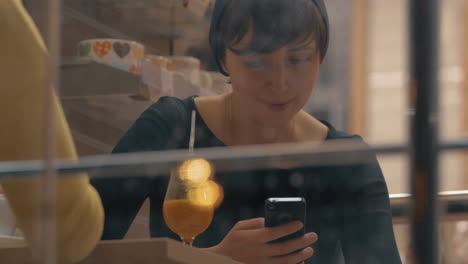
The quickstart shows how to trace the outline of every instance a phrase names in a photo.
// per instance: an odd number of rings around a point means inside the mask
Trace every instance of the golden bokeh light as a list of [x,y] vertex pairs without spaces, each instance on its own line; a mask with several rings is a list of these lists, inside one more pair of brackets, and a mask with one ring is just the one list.
[[193,185],[201,184],[205,182],[210,179],[213,173],[213,168],[212,164],[208,161],[204,159],[194,159],[185,161],[179,166],[178,171],[179,176],[182,181],[186,181]]
[[207,206],[212,206],[216,208],[222,203],[224,197],[224,193],[222,187],[214,181],[209,180],[193,188],[188,191],[188,196],[189,200],[197,204],[201,204]]

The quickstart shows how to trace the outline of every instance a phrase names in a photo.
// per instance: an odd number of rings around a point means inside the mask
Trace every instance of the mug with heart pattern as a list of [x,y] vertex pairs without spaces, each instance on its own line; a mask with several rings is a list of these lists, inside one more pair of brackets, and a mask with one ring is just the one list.
[[78,56],[83,57],[88,57],[97,62],[109,65],[115,68],[125,71],[137,74],[141,74],[141,63],[145,53],[145,50],[143,45],[134,41],[117,39],[91,39],[79,42],[78,47]]

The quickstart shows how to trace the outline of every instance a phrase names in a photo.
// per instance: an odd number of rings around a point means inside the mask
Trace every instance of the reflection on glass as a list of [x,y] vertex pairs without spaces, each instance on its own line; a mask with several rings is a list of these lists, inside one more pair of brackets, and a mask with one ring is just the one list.
[[[64,12],[64,39],[62,55],[68,56],[83,55],[91,54],[93,49],[81,41],[98,38],[128,39],[145,45],[144,57],[165,71],[158,76],[151,71],[149,75],[161,83],[174,72],[173,98],[159,98],[166,93],[157,90],[157,99],[138,91],[137,83],[147,77],[125,67],[134,51],[120,39],[107,46],[118,69],[113,79],[103,75],[112,67],[87,63],[98,70],[68,73],[70,69],[62,69],[64,84],[61,88],[61,99],[80,155],[127,152],[186,148],[186,116],[176,115],[178,109],[199,110],[197,147],[209,147],[284,142],[322,141],[349,136],[318,120],[328,120],[339,129],[345,126],[347,99],[358,95],[348,93],[346,71],[349,43],[348,23],[345,5],[351,6],[346,0],[328,1],[331,24],[336,30],[328,32],[321,18],[327,13],[320,1],[218,1],[231,3],[227,12],[213,11],[220,27],[213,33],[224,41],[213,50],[208,41],[208,22],[200,17],[172,27],[171,23],[184,19],[172,19],[168,3],[180,1],[154,1],[66,0]],[[213,173],[207,161],[194,160],[183,164],[173,174],[166,194],[163,211],[167,225],[189,243],[196,237],[200,246],[211,246],[222,238],[231,226],[238,221],[261,216],[262,200],[271,194],[297,195],[300,191],[315,199],[309,209],[311,216],[307,228],[324,234],[316,245],[317,259],[329,259],[322,252],[332,252],[326,246],[339,240],[346,253],[355,250],[359,238],[367,238],[382,231],[340,237],[325,229],[333,224],[342,229],[340,224],[354,230],[362,222],[361,214],[348,218],[361,220],[335,223],[331,220],[354,215],[352,210],[340,211],[327,202],[334,199],[362,210],[383,208],[370,196],[380,190],[380,199],[388,194],[376,163],[371,171],[344,170],[347,178],[333,172],[343,169],[297,171],[286,166],[267,172],[241,172],[251,176],[240,180],[229,174],[222,181],[224,189],[210,179]],[[370,48],[369,87],[366,102],[366,140],[372,144],[402,143],[405,138],[405,39],[404,1],[387,2],[379,0],[370,6]],[[156,204],[164,199],[163,181],[134,178],[93,180],[106,209],[106,230],[103,239],[122,238],[144,199]],[[450,99],[442,107],[443,135],[455,138],[460,131],[458,114],[462,113],[459,98],[459,78],[445,78],[442,96]],[[406,192],[406,156],[392,157],[379,157],[391,193]],[[444,168],[443,186],[453,189],[462,183],[463,156],[451,159]],[[458,68],[459,52],[451,47],[458,39],[444,38],[451,52],[442,63],[447,68]],[[444,34],[457,36],[457,15],[449,13]],[[167,227],[158,219],[151,221],[151,236],[165,236]],[[331,189],[340,194],[347,192],[361,196],[334,197],[326,188],[346,185],[348,177],[353,179],[347,186],[357,189]],[[223,190],[227,200],[217,214],[221,220],[212,224],[213,212],[223,199]],[[182,18],[191,12],[190,6],[177,5],[175,13]],[[451,1],[444,13],[456,11],[462,0]],[[249,20],[254,9],[271,11]],[[331,41],[325,64],[319,64],[324,57],[329,33]],[[227,77],[210,71],[218,70],[218,66],[229,75],[230,84]],[[95,76],[102,76],[101,81],[83,85],[82,80],[98,80]],[[407,231],[396,229],[397,239],[406,236]],[[219,95],[218,102],[203,95],[214,94]],[[22,0],[34,10],[34,1]],[[114,149],[115,144],[127,129],[129,130]],[[391,227],[387,213],[385,228]],[[246,30],[233,30],[233,24]],[[311,45],[307,50],[300,46],[307,43]],[[149,109],[129,128],[145,109]],[[314,120],[300,110],[313,114]],[[201,90],[193,90],[194,84],[199,85]],[[320,126],[326,131],[315,133]],[[355,256],[346,255],[347,262]],[[181,38],[172,39],[174,32]],[[214,231],[206,230],[210,223]],[[277,6],[275,17],[270,16]],[[319,68],[321,78],[316,80]],[[313,98],[308,97],[313,89]],[[205,2],[194,0],[189,3]],[[391,240],[387,232],[386,239]]]

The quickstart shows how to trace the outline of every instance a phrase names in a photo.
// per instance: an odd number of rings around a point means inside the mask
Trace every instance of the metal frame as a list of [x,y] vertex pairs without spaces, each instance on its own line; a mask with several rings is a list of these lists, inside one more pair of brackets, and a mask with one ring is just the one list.
[[[375,154],[382,154],[391,155],[409,152],[409,148],[403,145],[397,146],[384,146],[370,147],[360,142],[346,140],[323,143],[319,146],[313,143],[297,144],[283,144],[241,147],[197,149],[196,153],[191,154],[184,150],[177,150],[107,155],[83,157],[78,161],[57,161],[54,168],[65,176],[69,173],[85,171],[95,173],[100,177],[108,177],[131,176],[137,174],[157,177],[158,175],[167,173],[178,163],[185,160],[195,158],[204,158],[210,160],[218,172],[245,170],[251,168],[265,169],[277,166],[298,167],[325,165],[340,165],[368,161],[375,158]],[[23,161],[21,162],[0,162],[0,180],[15,177],[36,177],[44,168],[42,161]],[[456,150],[468,148],[468,139],[463,141],[453,141],[441,143],[438,147],[443,150]]]
[[[41,220],[39,233],[40,235],[40,241],[36,241],[39,251],[38,262],[45,264],[53,264],[57,263],[56,254],[57,243],[56,236],[56,226],[57,174],[55,166],[56,148],[57,144],[55,139],[57,135],[56,130],[57,126],[56,121],[57,111],[55,102],[58,91],[60,76],[59,68],[60,64],[61,36],[61,17],[62,0],[47,0],[47,7],[48,14],[47,19],[47,37],[46,41],[48,50],[48,66],[45,97],[46,103],[44,134],[45,135],[44,142],[48,143],[44,145],[44,164],[43,173],[41,177],[41,187],[43,191],[41,192]],[[47,240],[47,244],[42,242]]]
[[437,195],[438,191],[438,169],[439,155],[438,120],[439,116],[438,109],[438,63],[439,17],[438,0],[411,0],[410,5],[409,16],[410,26],[410,107],[413,112],[411,128],[411,189],[413,194],[411,216],[411,233],[412,263],[419,264],[435,264],[439,262],[439,204]]
[[[459,191],[447,191],[438,193],[438,200],[441,204],[440,217],[444,217],[444,220],[468,220],[468,190],[463,190]],[[411,209],[410,211],[410,203],[412,199],[412,195],[405,193],[403,194],[391,194],[390,197],[393,221],[395,224],[406,223],[410,223],[411,219],[410,218]]]
[[[90,157],[82,159],[78,162],[56,162],[53,158],[53,148],[50,144],[54,140],[49,140],[49,149],[44,162],[22,162],[0,163],[0,179],[8,177],[25,175],[32,176],[44,173],[48,189],[53,188],[55,171],[63,173],[79,171],[99,172],[103,176],[115,176],[117,172],[124,174],[128,172],[136,173],[135,168],[145,173],[155,173],[168,172],[173,165],[185,159],[197,157],[203,157],[212,161],[219,170],[242,170],[251,168],[283,166],[310,166],[322,164],[350,163],[362,162],[374,158],[374,153],[401,153],[410,150],[412,165],[412,227],[413,263],[422,264],[439,263],[438,231],[439,216],[437,171],[438,167],[438,154],[441,149],[461,149],[468,148],[468,141],[450,142],[439,145],[437,132],[438,128],[437,94],[438,82],[437,78],[438,48],[438,0],[410,0],[411,75],[411,106],[415,112],[412,121],[411,141],[409,148],[405,146],[392,146],[371,148],[357,144],[324,144],[319,147],[306,144],[299,146],[289,145],[286,149],[282,146],[272,146],[200,150],[195,156],[181,151],[172,151],[153,153]],[[51,51],[49,71],[50,97],[52,96],[52,87],[56,87],[58,75],[57,70],[60,33],[59,31],[61,0],[48,0],[49,8],[48,20],[49,38],[48,44]],[[53,243],[46,243],[42,263],[55,263]],[[52,203],[53,196],[43,197],[45,208]],[[49,109],[47,122],[52,122],[53,111]],[[53,138],[53,125],[48,131],[48,140]],[[409,195],[401,195],[397,200],[410,199]],[[456,194],[440,197],[460,197]],[[51,222],[44,226],[48,231]],[[461,197],[465,199],[467,194],[463,193]]]

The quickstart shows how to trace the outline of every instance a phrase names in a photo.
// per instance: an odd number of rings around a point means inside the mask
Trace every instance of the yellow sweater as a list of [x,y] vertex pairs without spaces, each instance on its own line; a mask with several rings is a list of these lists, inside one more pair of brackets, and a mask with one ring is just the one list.
[[[19,0],[0,0],[0,136],[0,161],[39,160],[43,158],[44,148],[44,121],[46,85],[47,51],[36,27]],[[57,255],[59,263],[75,263],[86,257],[93,249],[100,238],[102,231],[104,219],[103,209],[98,194],[90,184],[87,175],[83,173],[77,173],[71,177],[62,178],[58,181],[57,204]],[[17,218],[18,225],[22,230],[32,250],[33,254],[37,253],[36,243],[37,239],[37,223],[39,223],[39,197],[41,192],[38,180],[11,180],[2,182],[5,193]],[[59,101],[55,96],[53,106],[55,110],[56,134],[56,157],[63,159],[77,159],[77,154]]]

